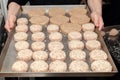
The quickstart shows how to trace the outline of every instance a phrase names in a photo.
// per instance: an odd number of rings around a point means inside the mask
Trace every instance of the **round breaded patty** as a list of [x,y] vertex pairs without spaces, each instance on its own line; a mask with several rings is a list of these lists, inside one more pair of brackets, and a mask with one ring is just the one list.
[[60,16],[54,16],[50,18],[50,23],[58,25],[63,25],[61,24],[68,23],[69,22],[69,18],[68,17],[59,15]]
[[83,34],[84,40],[87,40],[85,41],[90,40],[97,40],[98,36],[97,33],[96,33],[92,31],[85,31]]
[[49,18],[46,16],[34,16],[36,17],[32,17],[28,20],[32,23],[30,24],[43,25],[47,25],[49,21]]
[[108,56],[107,56],[106,52],[103,52],[105,51],[98,49],[94,49],[96,50],[93,50],[89,53],[91,62],[95,60],[107,60]]
[[71,62],[69,66],[69,71],[72,72],[89,72],[89,67],[87,63],[83,61],[77,60],[75,60]]
[[51,51],[49,55],[52,61],[56,60],[60,60],[64,61],[66,58],[66,53],[62,50],[58,50],[54,51]]
[[65,62],[58,60],[51,62],[49,66],[49,71],[52,72],[66,72],[67,68],[67,64]]
[[49,39],[51,41],[62,41],[62,34],[59,32],[52,32],[51,34],[50,32]]
[[86,23],[82,25],[82,30],[85,31],[94,31],[95,27],[96,26],[92,23]]
[[71,51],[70,50],[69,56],[71,60],[81,60],[85,61],[86,59],[86,53],[82,50],[76,49]]
[[39,50],[41,51],[36,51],[34,52],[32,57],[33,57],[34,60],[44,60],[44,61],[48,59],[48,53],[45,51],[43,51]]
[[18,18],[17,21],[17,25],[27,25],[28,23],[28,19],[26,18],[21,17],[23,18]]
[[84,43],[82,41],[76,40],[72,40],[68,42],[68,46],[70,50],[79,49],[83,49],[84,47]]
[[68,12],[70,16],[76,16],[85,15],[87,12],[88,11],[84,8],[79,7],[76,7],[69,9]]
[[28,26],[26,25],[18,25],[15,27],[15,31],[18,32],[27,32],[28,30]]
[[42,32],[35,32],[37,33],[33,33],[32,36],[32,41],[43,41],[45,38],[45,34]]
[[54,16],[63,15],[63,17],[66,13],[65,9],[61,8],[57,8],[59,7],[55,8],[50,8],[48,12],[49,16]]
[[60,50],[61,50],[65,47],[64,46],[61,42],[57,41],[53,41],[55,42],[50,42],[48,45],[48,47],[49,51]]
[[33,33],[42,31],[42,26],[40,25],[31,25],[30,27],[30,31]]
[[94,50],[95,49],[100,49],[101,47],[101,43],[97,40],[90,40],[86,42],[86,48],[90,51]]
[[14,34],[14,41],[24,41],[28,39],[28,34],[24,32],[18,32]]
[[72,16],[70,17],[70,21],[71,23],[80,24],[81,25],[89,22],[90,20],[90,18],[86,15],[82,15],[78,17]]
[[31,60],[32,58],[33,52],[29,49],[25,49],[20,51],[19,51],[17,55],[17,59],[21,60],[26,61],[26,62]]
[[44,8],[33,8],[35,9],[31,9],[28,11],[28,15],[29,17],[40,16],[44,16],[46,11],[45,10]]
[[17,72],[27,72],[28,68],[28,64],[26,62],[22,61],[18,61],[14,62],[14,64],[12,66],[12,71]]
[[98,60],[94,61],[91,65],[91,68],[93,72],[111,72],[112,70],[112,65],[110,64],[111,63],[106,60]]
[[48,70],[48,65],[45,61],[39,60],[37,61],[33,61],[35,62],[31,63],[30,68],[32,72],[47,72]]
[[68,33],[68,39],[71,40],[81,40],[82,38],[82,37],[81,33],[77,31],[73,31],[73,32]]
[[110,30],[109,33],[110,36],[115,36],[119,34],[119,30],[118,30],[115,28],[114,28]]
[[57,32],[59,31],[59,26],[57,25],[51,24],[47,26],[47,29],[48,33]]
[[61,31],[65,34],[67,34],[74,31],[79,31],[80,33],[81,29],[81,25],[77,24],[70,23],[66,23],[60,26]]
[[45,48],[45,44],[46,43],[42,42],[38,41],[40,42],[33,42],[31,45],[32,50],[35,51],[44,50]]
[[29,43],[26,41],[19,41],[15,43],[15,49],[18,51],[22,50],[30,48],[29,47]]

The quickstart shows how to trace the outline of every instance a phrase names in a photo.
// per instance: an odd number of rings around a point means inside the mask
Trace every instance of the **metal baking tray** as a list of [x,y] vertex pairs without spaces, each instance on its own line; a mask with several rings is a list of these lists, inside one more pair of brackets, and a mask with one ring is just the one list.
[[[38,72],[40,73],[30,72],[30,71],[22,73],[12,72],[11,69],[12,64],[16,61],[16,51],[14,47],[14,43],[13,36],[15,32],[13,29],[12,33],[11,31],[6,42],[4,49],[3,48],[2,53],[0,59],[0,76],[5,77],[48,77],[52,76],[55,77],[59,76],[64,77],[69,77],[73,76],[74,78],[75,76],[82,77],[87,77],[102,76],[113,76],[118,72],[117,69],[107,48],[102,37],[101,36],[100,32],[96,29],[95,31],[98,35],[99,36],[98,39],[101,43],[102,45],[102,49],[107,53],[108,57],[108,61],[112,64],[113,70],[112,72],[68,72],[70,71],[62,72]],[[60,6],[56,5],[52,6],[52,5],[50,6],[25,6],[21,7],[23,8],[23,13],[21,14],[26,14],[27,10],[33,8],[40,8],[42,7],[47,9],[48,11],[48,8],[57,7],[61,7],[66,9],[66,10],[73,7],[79,7],[77,6],[83,7],[87,7],[84,5],[58,5]],[[65,51],[67,56],[68,56],[68,54],[69,50],[66,45],[67,41],[66,38],[62,38],[64,39],[62,41],[65,46],[64,51]],[[68,57],[66,58],[66,62],[70,62],[68,60]],[[28,42],[30,42],[31,44],[30,38],[29,36]],[[48,40],[47,37],[45,42],[49,41]],[[45,29],[45,27],[44,26],[43,32],[46,32],[44,31]],[[25,16],[27,15],[23,15],[21,16]],[[63,36],[65,36],[64,34]]]

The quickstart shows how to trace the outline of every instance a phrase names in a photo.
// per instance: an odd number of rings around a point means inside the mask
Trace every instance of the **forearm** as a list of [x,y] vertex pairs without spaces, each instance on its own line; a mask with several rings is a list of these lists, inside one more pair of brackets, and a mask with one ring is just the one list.
[[91,11],[91,12],[95,12],[101,15],[102,15],[102,0],[86,0],[88,1],[88,5]]
[[20,9],[20,5],[16,4],[18,3],[12,2],[8,5],[8,15],[12,15],[17,16],[18,13]]

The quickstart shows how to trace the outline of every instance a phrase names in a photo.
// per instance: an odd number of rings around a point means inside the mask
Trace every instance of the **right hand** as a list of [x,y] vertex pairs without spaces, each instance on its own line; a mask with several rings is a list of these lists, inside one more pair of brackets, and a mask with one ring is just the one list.
[[12,30],[15,25],[16,17],[15,15],[9,15],[8,13],[8,16],[6,20],[5,27],[5,29],[9,32]]
[[102,30],[104,27],[103,28],[104,24],[103,19],[101,15],[100,14],[96,12],[92,12],[91,14],[91,18],[95,25],[95,26],[99,28],[99,30]]

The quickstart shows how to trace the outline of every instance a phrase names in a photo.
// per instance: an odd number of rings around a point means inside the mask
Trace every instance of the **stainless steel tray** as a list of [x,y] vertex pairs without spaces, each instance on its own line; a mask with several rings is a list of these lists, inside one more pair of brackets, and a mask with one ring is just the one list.
[[[10,33],[6,42],[4,49],[3,48],[2,53],[0,59],[0,76],[5,77],[11,76],[18,77],[18,76],[21,77],[45,77],[54,76],[52,77],[59,76],[79,76],[84,77],[99,76],[112,76],[116,73],[118,72],[117,69],[107,48],[102,37],[101,37],[100,33],[96,28],[96,31],[95,31],[98,35],[99,36],[98,40],[100,41],[102,45],[102,49],[107,53],[108,57],[108,61],[112,64],[113,68],[113,71],[111,72],[67,72],[69,71],[65,72],[60,72],[56,73],[52,72],[46,72],[36,73],[28,71],[29,72],[20,73],[12,72],[11,69],[12,64],[16,61],[16,52],[14,46],[14,42],[13,38],[14,30]],[[63,5],[65,6],[61,5],[61,6],[56,5],[56,6],[55,5],[53,6],[23,6],[23,14],[26,14],[27,10],[32,8],[36,8],[38,7],[38,8],[42,7],[47,9],[48,11],[48,8],[55,7],[60,7],[67,9],[73,7],[82,6],[80,7],[85,7],[85,5]],[[67,53],[70,51],[65,49]],[[66,39],[62,40],[65,41],[66,41]],[[67,62],[67,59],[66,60]]]

